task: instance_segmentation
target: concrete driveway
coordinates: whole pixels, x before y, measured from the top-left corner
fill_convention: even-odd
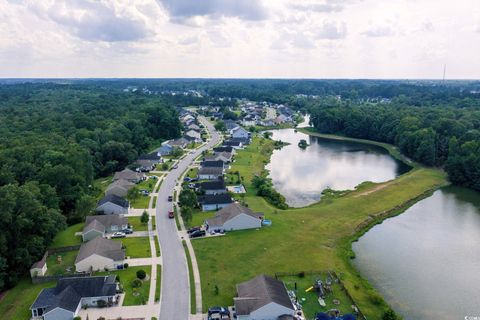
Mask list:
[[[207,128],[211,134],[211,139],[207,144],[196,151],[192,154],[187,154],[183,159],[178,162],[178,168],[173,170],[165,176],[163,182],[158,191],[156,210],[156,219],[158,238],[160,243],[163,263],[162,270],[160,320],[185,319],[189,319],[190,307],[189,277],[184,249],[176,227],[175,220],[168,218],[168,211],[173,210],[173,203],[166,200],[168,196],[173,195],[173,191],[178,179],[196,157],[200,155],[202,151],[207,150],[211,148],[220,141],[220,137],[211,124],[202,117],[198,118]]]

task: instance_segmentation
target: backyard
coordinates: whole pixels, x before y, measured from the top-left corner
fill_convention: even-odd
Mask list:
[[[150,245],[148,237],[128,237],[126,238],[118,238],[113,241],[120,241],[126,249],[126,256],[132,258],[142,258],[151,257],[151,252]]]
[[[47,275],[56,275],[73,274],[75,270],[75,259],[78,254],[78,250],[72,250],[74,251],[69,251],[56,253],[52,254],[47,257]]]
[[[82,237],[80,236],[75,236],[75,232],[79,232],[83,231],[84,223],[77,223],[79,224],[72,225],[57,234],[49,247],[53,248],[69,246],[81,244],[82,242]]]
[[[444,173],[439,170],[420,167],[416,168],[392,181],[379,184],[363,184],[356,190],[336,199],[326,197],[320,202],[304,208],[281,210],[273,207],[260,197],[256,196],[256,191],[250,183],[253,175],[261,172],[273,149],[273,141],[262,139],[256,137],[248,148],[239,152],[231,171],[239,171],[247,191],[245,200],[250,208],[257,212],[263,212],[273,223],[272,227],[259,230],[251,230],[232,232],[228,236],[192,241],[199,265],[202,283],[203,310],[213,305],[231,305],[237,283],[247,280],[261,273],[272,275],[276,272],[284,272],[308,270],[335,270],[356,302],[369,319],[380,319],[383,312],[387,307],[383,300],[367,281],[361,278],[359,274],[351,265],[349,261],[353,256],[350,243],[366,228],[364,222],[369,219],[371,224],[381,221],[383,218],[372,219],[370,215],[394,209],[391,214],[399,213],[405,204],[411,205],[413,201],[427,192],[446,183]],[[196,224],[204,218],[198,215],[192,225]],[[364,191],[374,189],[378,190],[368,193]],[[364,228],[356,229],[362,224]]]

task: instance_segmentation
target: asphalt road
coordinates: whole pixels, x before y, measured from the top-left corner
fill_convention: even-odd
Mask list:
[[[158,192],[156,208],[156,218],[158,238],[161,246],[161,253],[163,261],[162,270],[160,320],[188,319],[190,314],[189,301],[190,294],[189,289],[189,277],[187,268],[185,252],[175,224],[175,219],[168,219],[168,211],[173,210],[173,204],[167,200],[168,196],[173,195],[175,185],[179,178],[196,157],[200,155],[203,150],[209,149],[219,142],[220,136],[210,123],[203,118],[199,117],[200,121],[207,127],[211,134],[211,139],[206,146],[196,150],[194,154],[189,154],[178,163],[178,168],[171,171],[164,179]]]

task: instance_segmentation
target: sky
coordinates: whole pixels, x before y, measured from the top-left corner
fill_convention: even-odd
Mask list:
[[[83,78],[87,77],[210,78],[315,78],[441,79],[446,64],[446,79],[480,79],[480,0],[90,0],[0,0],[0,77],[54,77]]]

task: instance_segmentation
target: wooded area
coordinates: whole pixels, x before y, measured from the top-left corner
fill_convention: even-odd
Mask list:
[[[69,223],[81,222],[95,204],[95,195],[99,192],[93,188],[93,178],[107,176],[131,163],[140,154],[159,144],[162,140],[177,137],[181,128],[176,111],[156,96],[138,95],[87,84],[62,85],[58,84],[39,83],[6,85],[0,86],[0,224],[2,228],[0,235],[0,290],[14,284],[20,276],[26,274],[31,265],[41,257],[55,235]]]

